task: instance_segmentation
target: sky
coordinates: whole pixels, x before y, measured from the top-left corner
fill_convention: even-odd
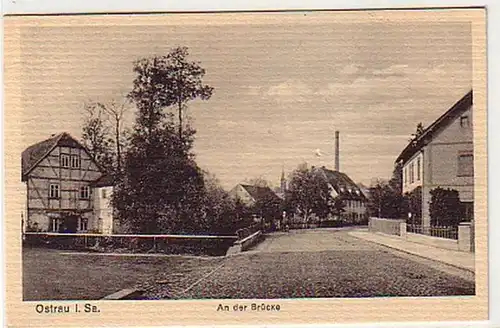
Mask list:
[[[283,168],[287,175],[301,163],[334,168],[334,132],[340,130],[340,169],[357,182],[369,185],[373,179],[390,177],[395,159],[406,145],[419,122],[427,126],[459,100],[472,87],[472,49],[470,24],[458,22],[355,22],[334,20],[317,24],[313,17],[298,17],[292,23],[281,23],[277,20],[251,24],[188,24],[109,26],[25,27],[21,32],[23,147],[28,146],[65,130],[79,139],[83,117],[83,104],[87,101],[101,101],[120,100],[130,91],[134,77],[133,62],[139,58],[166,54],[176,46],[188,46],[191,58],[206,69],[205,82],[214,87],[214,95],[207,101],[195,101],[189,104],[188,113],[197,132],[194,150],[199,166],[216,175],[226,190],[245,180],[260,177],[277,186]],[[132,107],[127,120],[132,123],[135,113]]]

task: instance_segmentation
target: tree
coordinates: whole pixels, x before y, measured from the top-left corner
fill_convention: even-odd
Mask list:
[[[346,207],[344,200],[343,200],[339,197],[338,197],[334,199],[334,200],[332,208],[332,213],[334,216],[341,217],[341,216],[345,211],[345,205]]]
[[[258,199],[253,207],[254,211],[258,213],[263,217],[266,222],[270,222],[274,219],[280,218],[283,207],[282,202],[276,195],[269,193]]]
[[[395,183],[387,182],[380,180],[370,187],[368,206],[368,210],[371,216],[383,218],[388,218],[399,219],[405,215],[404,210],[403,196],[397,187]]]
[[[195,162],[192,147],[196,131],[188,124],[182,125],[182,110],[186,108],[187,102],[198,97],[208,99],[212,93],[212,88],[202,84],[201,79],[206,72],[195,63],[187,63],[187,48],[177,48],[167,55],[140,59],[134,65],[135,78],[133,84],[133,88],[128,97],[137,107],[136,121],[130,139],[130,144],[124,157],[124,174],[114,193],[113,202],[119,213],[118,217],[132,232],[153,233],[194,233],[211,229],[208,224],[207,203],[222,197],[212,190],[209,198],[206,193],[204,174]],[[169,106],[175,106],[179,111],[179,124],[176,128],[173,114],[167,111]]]
[[[250,185],[260,187],[270,187],[270,186],[269,182],[262,177],[257,177],[255,178],[247,179],[246,178],[244,182]]]
[[[102,168],[109,172],[113,170],[113,141],[109,135],[110,132],[109,127],[106,123],[105,111],[96,103],[89,102],[84,104],[85,115],[82,130],[82,144],[86,147],[90,154]]]
[[[402,163],[396,163],[393,170],[391,178],[388,183],[390,187],[394,192],[396,194],[402,195],[402,181],[403,167]]]
[[[406,217],[407,213],[404,197],[402,193],[402,171],[403,167],[402,163],[396,163],[393,170],[392,175],[388,182],[380,179],[373,184],[369,189],[368,209],[370,216],[399,219]]]
[[[124,175],[116,187],[113,196],[113,201],[119,213],[118,218],[134,233],[190,233],[203,228],[203,217],[204,183],[203,174],[189,154],[185,143],[180,141],[172,122],[166,121],[160,127],[156,127],[148,132],[137,123],[132,136],[130,146],[126,153],[124,163]],[[183,139],[187,140],[191,136],[185,135]],[[138,122],[144,122],[139,116]]]
[[[462,208],[458,191],[453,189],[445,189],[438,187],[430,191],[431,199],[429,210],[431,221],[431,226],[458,226],[458,225],[462,219]]]
[[[204,172],[204,179],[205,191],[203,204],[204,208],[202,229],[208,233],[233,234],[238,230],[234,227],[239,224],[236,212],[236,206],[235,202],[221,186],[217,178],[213,175],[207,172]]]
[[[372,216],[380,218],[385,217],[385,199],[386,185],[383,181],[379,180],[376,183],[371,185],[369,189],[369,201],[367,205],[368,213]]]
[[[301,166],[292,173],[288,191],[287,192],[286,197],[287,207],[303,218],[304,222],[308,222],[313,214],[321,218],[325,218],[332,212],[333,198],[328,187],[328,185],[322,176],[315,169],[309,169],[305,166]]]
[[[123,126],[124,116],[128,110],[127,106],[127,100],[120,102],[115,101],[117,100],[113,100],[107,104],[103,103],[96,103],[98,107],[100,107],[102,111],[108,115],[108,119],[113,131],[112,134],[114,140],[113,144],[115,149],[115,167],[117,172],[121,172],[121,170],[123,163],[123,158],[122,154],[127,142],[127,133]]]
[[[137,61],[134,66],[134,71],[137,75],[134,81],[133,89],[128,96],[141,108],[149,107],[149,113],[145,119],[150,123],[144,125],[148,128],[152,121],[156,120],[160,116],[159,109],[172,106],[176,109],[178,117],[178,134],[179,138],[183,138],[183,113],[187,108],[188,102],[197,98],[207,101],[211,96],[214,89],[210,86],[203,84],[202,79],[205,75],[205,71],[198,63],[188,61],[187,58],[189,54],[187,47],[177,47],[167,55],[141,59]]]

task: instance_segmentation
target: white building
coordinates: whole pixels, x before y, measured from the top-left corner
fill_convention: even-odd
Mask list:
[[[114,232],[113,209],[111,201],[113,192],[114,183],[110,175],[105,175],[93,183],[94,197],[94,217],[96,218],[99,231],[104,234],[111,234]]]
[[[403,194],[412,192],[420,186],[422,190],[422,225],[426,226],[430,225],[429,205],[431,201],[430,191],[438,187],[457,190],[463,207],[463,220],[469,220],[473,218],[474,181],[473,150],[473,94],[471,90],[413,140],[406,146],[398,157],[396,162],[402,165]]]

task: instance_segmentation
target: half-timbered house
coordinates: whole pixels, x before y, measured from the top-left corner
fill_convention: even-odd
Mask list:
[[[31,146],[22,152],[22,181],[26,183],[27,193],[26,219],[25,226],[26,231],[71,232],[84,232],[92,230],[98,230],[99,226],[94,214],[92,189],[91,185],[103,175],[102,171],[83,145],[67,133],[61,133]]]

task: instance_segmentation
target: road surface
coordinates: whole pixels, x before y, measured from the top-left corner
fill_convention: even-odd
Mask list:
[[[252,251],[228,258],[218,267],[180,293],[175,298],[240,298],[247,299],[337,297],[424,296],[470,295],[475,293],[473,278],[470,273],[439,263],[403,253],[350,236],[347,229],[318,229],[314,230],[301,230],[272,234]]]

